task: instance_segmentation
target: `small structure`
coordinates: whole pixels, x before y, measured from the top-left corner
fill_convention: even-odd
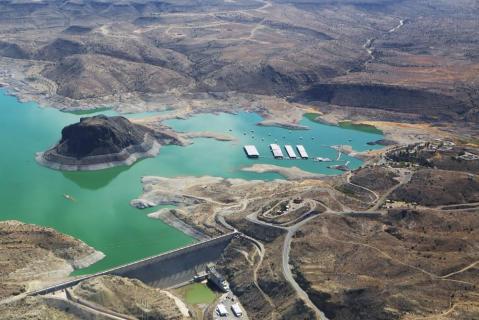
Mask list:
[[[290,159],[296,159],[297,157],[291,145],[285,145],[285,149]]]
[[[303,145],[297,145],[296,148],[299,153],[300,157],[303,159],[307,159],[309,158],[308,154],[305,149]]]
[[[219,316],[227,316],[228,314],[228,312],[226,308],[223,304],[222,305],[221,303],[217,305],[216,312]]]
[[[236,317],[241,317],[242,315],[242,311],[239,305],[236,303],[231,306],[231,309],[233,313]]]
[[[228,283],[224,277],[218,273],[214,266],[212,264],[208,264],[210,265],[207,265],[206,269],[208,276],[208,280],[212,282],[215,285],[221,290],[224,292],[229,292],[230,288]]]
[[[246,152],[247,157],[252,158],[257,158],[259,157],[259,153],[257,149],[254,145],[245,145],[244,148],[245,154]]]
[[[196,282],[200,282],[206,280],[208,276],[206,272],[202,272],[197,274],[193,277],[193,281]]]
[[[277,159],[283,159],[283,154],[279,145],[277,144],[270,144],[270,148],[273,154],[273,156]]]

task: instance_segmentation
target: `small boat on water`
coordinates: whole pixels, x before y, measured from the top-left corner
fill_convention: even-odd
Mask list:
[[[316,157],[313,161],[318,162],[330,162],[333,161],[329,158]]]
[[[74,197],[70,195],[66,194],[62,195],[64,196],[64,198],[70,201],[76,201]]]

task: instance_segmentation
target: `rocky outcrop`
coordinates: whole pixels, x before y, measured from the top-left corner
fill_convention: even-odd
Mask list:
[[[345,106],[365,108],[375,108],[406,113],[418,114],[426,116],[441,117],[445,119],[456,118],[460,114],[464,114],[468,109],[467,105],[463,102],[451,96],[419,89],[412,89],[404,87],[378,84],[352,84],[332,83],[316,84],[295,98],[299,101],[316,101],[328,103],[341,106]]]
[[[143,126],[131,123],[128,119],[119,116],[113,117],[107,117],[102,115],[80,119],[80,122],[66,127],[62,130],[62,138],[53,148],[37,154],[36,159],[41,164],[54,169],[70,171],[85,170],[97,170],[120,165],[131,165],[138,159],[155,156],[159,151],[160,145],[156,139],[152,130]]]

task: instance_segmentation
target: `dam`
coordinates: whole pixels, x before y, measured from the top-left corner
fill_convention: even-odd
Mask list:
[[[214,263],[220,258],[223,252],[234,237],[239,237],[241,234],[235,231],[230,233],[161,254],[143,259],[114,268],[101,272],[86,276],[81,277],[45,288],[28,293],[28,295],[43,295],[74,286],[82,281],[95,277],[105,275],[112,275],[125,277],[139,280],[151,286],[158,288],[167,288],[179,285],[191,281],[198,271],[204,271],[209,263]]]

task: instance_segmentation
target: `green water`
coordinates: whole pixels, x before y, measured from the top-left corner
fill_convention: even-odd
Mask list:
[[[21,103],[0,89],[0,145],[3,150],[0,159],[0,220],[15,219],[25,222],[48,226],[80,239],[106,254],[105,258],[91,267],[74,272],[78,274],[91,273],[159,253],[191,243],[193,239],[160,221],[147,218],[145,214],[156,209],[141,211],[130,206],[128,202],[141,194],[141,176],[152,175],[171,177],[189,175],[197,176],[208,175],[249,179],[273,179],[281,177],[274,173],[259,174],[240,171],[242,167],[258,163],[267,163],[285,166],[297,166],[305,170],[329,174],[338,174],[336,170],[325,168],[331,164],[302,160],[275,160],[271,156],[267,145],[277,139],[278,143],[303,144],[311,157],[318,156],[336,158],[336,151],[328,146],[338,144],[349,144],[359,151],[377,147],[367,146],[366,142],[381,139],[381,135],[319,124],[304,118],[301,124],[310,126],[312,130],[292,131],[271,127],[259,127],[254,125],[262,119],[254,113],[226,114],[201,114],[186,120],[170,120],[165,123],[179,131],[213,131],[230,134],[238,138],[237,142],[221,142],[210,139],[195,139],[194,144],[185,147],[173,146],[163,146],[158,157],[140,161],[130,167],[120,167],[94,172],[61,172],[38,166],[34,159],[35,152],[45,150],[57,142],[64,126],[78,121],[81,115],[62,112],[52,108],[40,108],[34,103]],[[247,142],[257,146],[263,158],[252,160],[245,157],[242,147]],[[353,168],[361,164],[360,160],[343,156]],[[69,201],[64,198],[64,193],[73,196],[76,201]],[[102,110],[107,114],[114,114],[113,110]],[[134,118],[140,115],[126,115]]]
[[[197,304],[210,304],[215,300],[216,296],[214,292],[205,284],[201,283],[194,283],[181,288],[181,290],[185,290],[184,298],[187,303],[192,305]]]

